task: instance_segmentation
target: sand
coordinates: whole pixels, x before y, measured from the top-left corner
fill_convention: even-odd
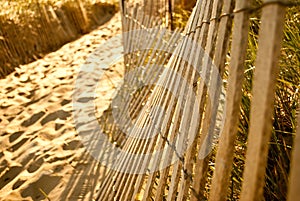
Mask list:
[[[101,165],[86,152],[74,127],[72,95],[76,76],[85,60],[100,44],[105,43],[108,39],[121,32],[120,15],[116,14],[110,21],[97,29],[73,42],[65,45],[57,51],[49,54],[43,58],[27,65],[20,66],[16,71],[0,81],[0,200],[92,200],[97,190],[97,185],[103,177]],[[121,63],[104,70],[106,74],[100,81],[101,90],[97,90],[100,94],[97,99],[97,112],[99,116],[109,105],[114,92],[116,83],[121,80],[123,69]],[[109,56],[112,48],[103,49],[103,53]]]

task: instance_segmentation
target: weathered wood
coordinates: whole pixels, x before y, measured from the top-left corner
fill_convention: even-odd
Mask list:
[[[300,200],[300,184],[299,180],[300,176],[300,134],[300,111],[298,112],[297,127],[297,131],[296,135],[294,139],[293,147],[294,147],[292,158],[290,178],[289,184],[288,201],[295,201]]]
[[[212,20],[209,25],[205,49],[204,49],[207,55],[201,64],[204,68],[202,69],[202,73],[203,77],[200,81],[200,83],[197,87],[197,91],[199,98],[200,102],[203,104],[200,108],[199,114],[202,114],[205,110],[205,114],[210,114],[206,112],[210,109],[209,100],[207,103],[207,88],[206,81],[209,80],[211,69],[211,65],[209,59],[214,57],[216,41],[217,34],[218,30],[219,22],[220,21]],[[208,163],[209,156],[200,157],[199,153],[195,163],[195,172],[196,176],[195,177],[192,185],[195,190],[195,193],[200,196],[203,195],[204,188],[207,177],[207,173]],[[214,0],[216,1],[211,2],[212,10],[208,9],[207,12],[207,21],[213,18],[216,18],[221,15],[222,5],[223,7],[223,1]],[[201,131],[198,144],[199,149],[205,148],[205,141],[207,134]],[[200,199],[193,194],[192,193],[191,200],[194,201]],[[199,130],[201,125],[203,127],[202,119],[199,123]]]
[[[196,4],[196,0],[181,0],[181,4],[183,8],[187,10],[191,10],[195,5]]]
[[[219,200],[226,200],[230,174],[232,167],[234,148],[234,143],[237,132],[241,98],[242,96],[242,87],[244,68],[244,62],[245,62],[249,25],[249,12],[240,12],[242,13],[237,13],[234,19],[234,26],[232,39],[231,58],[229,67],[228,90],[227,92],[225,124],[219,140],[219,145],[216,157],[215,171],[213,177],[210,196],[210,200],[216,201]],[[241,0],[236,2],[235,10],[246,9],[252,4],[249,0]]]
[[[277,4],[269,4],[264,7],[262,11],[262,17],[261,30],[259,34],[259,46],[256,63],[253,86],[253,98],[251,106],[250,121],[250,128],[245,166],[244,179],[241,196],[241,201],[252,201],[261,200],[263,197],[263,188],[264,184],[268,150],[268,143],[270,139],[272,130],[272,120],[275,86],[277,73],[279,69],[278,62],[280,52],[283,30],[285,10],[284,6]]]
[[[102,192],[107,192],[109,188],[115,187],[115,191],[116,193],[110,195],[109,199],[111,199],[115,196],[121,198],[121,199],[125,198],[126,199],[132,194],[128,193],[129,192],[131,192],[130,187],[131,189],[133,185],[134,187],[135,176],[130,176],[126,174],[120,173],[111,173],[115,175],[113,181],[112,180],[109,182],[107,181],[109,184],[104,185],[104,189],[100,188]],[[123,148],[128,149],[128,151],[131,151],[139,149],[140,150],[145,150],[149,149],[146,147],[152,147],[151,145],[149,146],[144,146],[148,144],[147,143],[143,145],[143,144],[136,143],[136,140],[130,140],[129,138]],[[101,199],[106,199],[108,195],[107,193],[106,195],[102,193],[100,195]],[[128,163],[129,164],[126,158],[125,157],[124,161],[125,167]],[[132,48],[136,48],[135,44],[133,42],[131,46]],[[133,27],[129,29],[131,29],[135,30],[135,26],[131,26]],[[163,45],[159,41],[158,39],[158,45]],[[154,29],[151,31],[156,30],[158,31],[159,34],[159,29]],[[161,39],[164,34],[162,32],[161,35]],[[128,51],[135,50],[133,49],[128,49]],[[137,24],[137,20],[133,23]],[[150,129],[149,133],[153,132]],[[131,35],[130,37],[129,35],[129,41],[130,39]],[[137,34],[137,31],[136,33],[133,34]],[[150,39],[153,41],[155,40]],[[171,46],[170,44],[167,45]],[[134,35],[131,36],[134,37]],[[154,56],[154,54],[151,55]],[[143,125],[140,126],[143,127]]]

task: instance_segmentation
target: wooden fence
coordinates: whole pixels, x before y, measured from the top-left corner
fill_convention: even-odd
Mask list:
[[[19,14],[13,17],[9,15],[11,11],[6,14],[0,13],[0,79],[5,77],[8,74],[14,71],[14,68],[22,64],[28,63],[40,58],[45,54],[55,50],[68,42],[76,39],[81,35],[90,31],[97,26],[101,25],[108,21],[114,14],[116,11],[115,5],[106,4],[97,2],[93,4],[85,5],[87,2],[77,1],[67,1],[58,6],[48,5],[39,1],[32,3],[27,3],[28,9],[20,3],[20,8],[14,8],[21,10]],[[29,10],[35,13],[33,14],[28,14]]]
[[[172,28],[172,22],[174,7],[174,0],[157,0],[153,1],[141,0],[120,0],[120,6],[122,10],[121,11],[123,14],[123,26],[126,30],[123,31],[129,31],[128,29],[133,28],[128,23],[134,17],[139,21],[139,23],[146,27],[150,27],[154,26],[149,24],[152,23],[156,23],[158,18],[161,20],[165,27]],[[150,17],[152,18],[150,22],[144,22],[143,19],[145,17]],[[133,12],[134,10],[134,13],[130,13],[128,16],[128,12],[131,12],[130,9],[135,9],[131,11]]]
[[[124,38],[125,52],[129,54],[126,63],[128,68],[127,73],[141,66],[145,67],[143,81],[147,83],[151,79],[158,85],[154,86],[143,86],[138,93],[129,92],[126,86],[120,89],[132,95],[118,117],[123,123],[123,129],[106,129],[113,142],[128,153],[143,155],[143,158],[136,158],[132,155],[122,155],[115,161],[119,168],[108,170],[101,182],[97,198],[101,200],[226,200],[230,186],[230,179],[233,167],[235,148],[242,97],[242,89],[247,51],[250,19],[251,13],[261,10],[261,21],[258,39],[258,50],[256,56],[251,102],[250,126],[246,143],[247,147],[241,191],[237,192],[236,199],[257,201],[264,199],[263,192],[267,163],[269,142],[271,137],[276,81],[279,70],[278,65],[282,41],[286,7],[291,4],[284,0],[265,0],[254,8],[254,0],[198,0],[182,37],[172,34],[168,36],[170,43],[162,43],[165,32],[158,26],[148,26],[150,35],[155,35],[153,42],[147,38],[141,38],[141,32],[134,32]],[[295,142],[288,200],[299,200],[300,192],[298,163],[300,159],[299,128]],[[151,23],[151,17],[142,16],[136,8],[127,10],[123,7],[123,27],[126,32],[145,28],[144,24]],[[126,85],[136,86],[135,78],[140,78],[143,72],[138,70],[132,79],[125,81]],[[222,100],[223,102],[224,125],[220,127],[218,117]],[[139,44],[149,42],[152,50],[138,51]],[[153,69],[156,64],[164,66],[162,70]],[[224,78],[226,82],[226,90],[222,89]],[[179,73],[181,80],[174,75]],[[172,53],[165,55],[172,48]],[[221,97],[226,93],[226,99]],[[156,153],[153,157],[148,155]],[[219,129],[220,133],[215,132]]]

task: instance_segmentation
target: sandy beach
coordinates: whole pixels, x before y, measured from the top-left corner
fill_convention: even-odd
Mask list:
[[[109,22],[76,40],[65,45],[57,51],[49,54],[43,58],[32,63],[18,67],[15,71],[0,81],[1,92],[0,97],[0,200],[6,201],[11,200],[92,200],[97,190],[97,183],[103,178],[102,169],[99,163],[92,158],[86,151],[74,127],[72,112],[73,108],[72,97],[75,79],[81,67],[89,55],[99,46],[115,35],[121,33],[121,23],[120,16],[118,12]],[[105,75],[100,81],[102,86],[97,99],[97,111],[99,116],[109,106],[116,83],[120,81],[123,72],[122,65],[118,64],[105,69]],[[103,50],[103,54],[108,54],[112,47]]]

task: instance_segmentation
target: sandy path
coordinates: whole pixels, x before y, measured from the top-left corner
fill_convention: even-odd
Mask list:
[[[77,40],[64,46],[57,51],[49,54],[42,59],[30,64],[22,66],[13,73],[0,81],[0,200],[47,200],[47,195],[50,200],[91,200],[96,190],[98,181],[101,177],[101,169],[98,162],[87,154],[74,127],[72,112],[73,108],[72,101],[72,94],[77,73],[87,57],[99,44],[103,43],[114,35],[120,33],[121,22],[118,13],[111,21]],[[110,102],[115,82],[120,81],[123,69],[121,65],[116,65],[105,71],[107,75],[101,82],[104,90],[100,90],[98,105],[100,112],[107,108]],[[109,56],[110,48],[102,51]]]

